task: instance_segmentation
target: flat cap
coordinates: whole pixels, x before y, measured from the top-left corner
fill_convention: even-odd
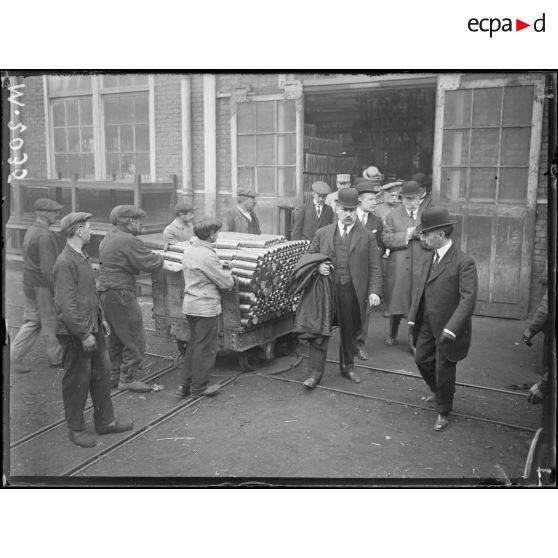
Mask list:
[[[380,187],[381,191],[392,191],[392,190],[401,188],[403,181],[394,181],[396,182],[391,182]]]
[[[34,202],[33,207],[33,211],[49,211],[56,212],[62,210],[64,206],[55,201],[51,199],[47,198],[39,198]]]
[[[145,217],[147,213],[140,208],[136,206],[130,205],[120,205],[113,208],[110,214],[109,220],[112,224],[116,225],[118,218],[130,218]]]
[[[312,184],[311,189],[315,192],[322,195],[326,195],[331,193],[331,189],[329,185],[325,182],[321,181],[317,181]]]
[[[180,212],[185,213],[194,211],[194,207],[188,202],[180,202],[175,205],[175,213],[179,213]]]
[[[255,191],[251,189],[245,188],[239,188],[237,192],[237,196],[250,197],[255,198],[257,195]]]
[[[67,234],[73,229],[75,225],[85,222],[92,217],[92,213],[80,212],[72,212],[63,217],[60,222],[60,229],[62,233]]]

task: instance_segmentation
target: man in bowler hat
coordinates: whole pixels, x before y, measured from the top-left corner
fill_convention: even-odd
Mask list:
[[[340,331],[340,373],[352,382],[359,383],[360,379],[354,370],[354,359],[357,352],[357,334],[361,329],[369,308],[379,306],[382,293],[381,275],[377,242],[372,232],[362,226],[361,222],[357,220],[358,192],[355,188],[348,188],[339,191],[337,206],[338,221],[317,231],[309,247],[308,253],[319,253],[331,258],[331,263],[321,263],[318,272],[327,277],[333,270],[338,303],[337,317]],[[309,362],[309,377],[303,384],[308,388],[314,388],[320,381],[324,371],[327,348],[327,340],[320,349],[310,345]]]
[[[456,363],[466,357],[471,343],[472,318],[477,298],[478,276],[474,260],[460,250],[451,238],[455,221],[451,220],[447,209],[442,207],[431,207],[423,212],[417,232],[433,255],[422,262],[417,288],[414,293],[408,320],[411,334],[416,347],[415,361],[422,376],[431,391],[430,400],[435,400],[438,416],[434,426],[435,431],[445,430],[449,425],[448,416],[452,409],[456,377]]]
[[[312,200],[302,205],[296,212],[291,238],[293,240],[313,240],[316,230],[334,222],[334,214],[333,209],[325,203],[326,196],[332,191],[326,182],[318,181],[312,184]]]

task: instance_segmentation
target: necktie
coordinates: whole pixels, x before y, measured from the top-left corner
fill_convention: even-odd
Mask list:
[[[316,207],[317,215],[318,219],[319,219],[321,215],[321,211],[322,209],[320,205],[317,205]]]
[[[410,212],[410,217],[414,222],[414,212],[412,209]]]
[[[343,233],[342,238],[345,239],[347,237],[348,233],[348,226],[345,225],[343,228]]]
[[[437,251],[435,251],[435,254],[433,262],[433,268],[435,268],[438,264],[440,259]]]

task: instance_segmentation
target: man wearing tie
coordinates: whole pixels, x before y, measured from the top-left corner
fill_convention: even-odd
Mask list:
[[[420,237],[415,231],[420,213],[420,196],[422,192],[418,183],[414,181],[407,181],[402,184],[400,194],[402,201],[402,205],[385,216],[382,239],[386,248],[390,250],[387,262],[386,277],[386,288],[390,320],[389,333],[385,343],[391,346],[395,344],[401,319],[408,314],[411,302],[412,294],[417,284],[423,259],[430,254],[421,244]],[[414,353],[414,346],[409,336],[409,350]]]
[[[337,312],[340,334],[340,373],[352,382],[359,383],[360,379],[354,371],[354,358],[357,351],[356,338],[369,308],[379,305],[382,292],[381,274],[377,244],[373,234],[362,226],[357,219],[358,191],[352,187],[339,191],[337,206],[338,221],[317,231],[308,249],[308,254],[319,253],[331,258],[331,265],[328,261],[319,265],[319,273],[327,277],[330,273],[332,264],[335,275],[335,286],[338,303]],[[303,384],[308,388],[313,388],[320,382],[324,369],[328,343],[326,341],[320,349],[310,345],[309,362],[309,377]]]
[[[357,218],[365,229],[369,230],[375,237],[378,248],[378,254],[380,258],[384,255],[385,248],[381,239],[383,227],[382,220],[374,212],[376,205],[377,186],[370,181],[366,180],[360,182],[357,186],[359,205],[357,208]],[[360,360],[368,360],[368,354],[364,347],[367,338],[369,323],[369,313],[364,319],[363,326],[358,335],[357,340],[357,355]]]
[[[295,215],[295,219],[293,229],[291,235],[291,240],[313,240],[316,231],[320,228],[333,223],[334,219],[334,214],[332,208],[325,203],[326,196],[332,191],[326,182],[318,181],[312,184],[312,201],[307,202],[298,209]]]
[[[452,409],[456,377],[456,363],[466,357],[471,343],[472,318],[477,298],[478,276],[474,260],[459,249],[451,240],[455,221],[451,220],[447,208],[431,207],[424,211],[417,232],[433,255],[422,260],[417,288],[414,293],[408,320],[411,335],[416,346],[415,362],[422,376],[432,393],[428,400],[435,400],[438,416],[434,426],[435,431],[445,430],[449,425],[448,416]]]

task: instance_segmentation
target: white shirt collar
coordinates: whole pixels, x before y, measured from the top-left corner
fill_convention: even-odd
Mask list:
[[[338,221],[338,227],[340,234],[343,234],[345,225],[343,225],[341,221]],[[347,227],[347,234],[349,234],[354,226],[354,222],[352,225],[348,226]]]
[[[438,255],[439,260],[437,261],[440,261],[448,251],[452,245],[452,241],[453,240],[449,239],[449,242],[445,245],[440,248],[437,249],[436,252]]]
[[[364,212],[360,206],[358,207],[357,208],[357,214],[359,221],[362,221],[362,217],[365,216],[367,221],[368,219],[369,212]]]
[[[237,208],[241,214],[245,216],[249,221],[252,221],[252,217],[250,213],[239,206],[237,206]]]

